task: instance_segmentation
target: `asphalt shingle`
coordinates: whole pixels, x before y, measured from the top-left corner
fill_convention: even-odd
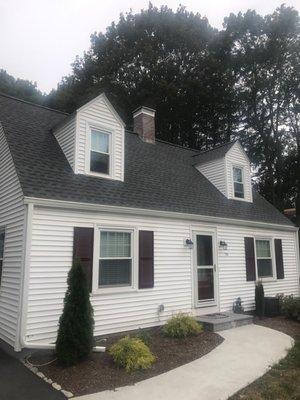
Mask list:
[[[52,128],[67,118],[67,114],[45,108],[5,96],[0,95],[0,122],[3,126],[21,185],[24,196],[70,201],[168,211],[244,220],[290,225],[290,221],[256,192],[252,203],[227,199],[200,173],[193,166],[192,160],[197,157],[197,152],[157,141],[154,145],[142,142],[137,135],[127,132],[125,136],[125,182],[109,180],[102,178],[74,174],[54,136],[51,132]]]

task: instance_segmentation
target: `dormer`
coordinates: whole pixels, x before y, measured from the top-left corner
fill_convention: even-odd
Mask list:
[[[62,124],[55,129],[53,133],[61,147],[71,167],[76,174],[82,174],[97,177],[123,181],[124,179],[124,147],[125,125],[120,117],[104,93],[98,96],[77,110]]]
[[[203,174],[221,193],[229,199],[240,201],[252,202],[251,169],[249,160],[239,141],[235,141],[198,154],[193,157],[193,164],[197,170]]]

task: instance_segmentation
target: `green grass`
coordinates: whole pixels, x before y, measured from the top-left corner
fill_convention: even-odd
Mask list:
[[[295,344],[293,347],[288,353],[286,357],[277,364],[272,367],[267,373],[250,385],[230,398],[230,400],[300,400],[300,336],[295,340]]]

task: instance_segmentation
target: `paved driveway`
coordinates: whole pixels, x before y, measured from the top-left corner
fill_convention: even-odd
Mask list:
[[[28,370],[21,362],[8,355],[0,349],[0,400],[65,400],[65,396],[60,392],[54,389],[48,384]]]

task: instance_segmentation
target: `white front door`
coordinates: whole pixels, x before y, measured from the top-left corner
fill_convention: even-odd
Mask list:
[[[203,307],[216,306],[218,297],[217,288],[216,254],[215,239],[215,232],[207,232],[195,232],[194,237],[194,257],[195,295],[195,303],[196,307]]]

